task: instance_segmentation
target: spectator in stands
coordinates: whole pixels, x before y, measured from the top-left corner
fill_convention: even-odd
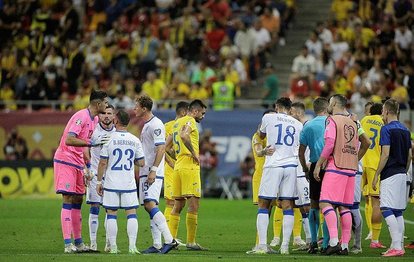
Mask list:
[[[280,18],[275,16],[271,7],[265,7],[263,13],[260,17],[261,22],[264,29],[265,28],[270,33],[271,39],[271,45],[274,46],[278,41],[278,36],[280,28]]]
[[[117,109],[131,110],[135,107],[135,103],[134,102],[130,97],[126,96],[124,87],[123,87],[119,89],[116,96],[112,101],[112,105]]]
[[[212,133],[210,129],[206,129],[203,133],[200,140],[200,160],[201,176],[203,188],[203,194],[209,194],[211,190],[217,189],[217,184],[218,182],[216,173],[217,173],[218,158],[218,154],[216,148],[216,143],[211,141]]]
[[[404,53],[406,57],[410,57],[411,51],[411,46],[413,42],[413,35],[411,31],[407,26],[405,23],[399,23],[398,26],[395,31],[395,40],[394,40],[399,50]]]
[[[226,110],[232,110],[234,107],[234,101],[236,93],[236,90],[234,85],[231,81],[227,81],[225,75],[221,74],[219,77],[218,81],[214,82],[212,85],[213,107],[213,109],[217,111]]]
[[[333,36],[331,31],[327,28],[326,29],[326,24],[323,22],[318,22],[316,27],[316,31],[318,35],[318,38],[321,39],[322,43],[325,45],[330,45],[333,41]]]
[[[14,95],[14,91],[10,82],[5,82],[0,89],[0,102],[1,100],[4,104],[4,109],[7,111],[12,110],[16,110],[17,108],[15,101]]]
[[[79,15],[75,8],[73,6],[72,0],[64,0],[63,4],[64,6],[65,12],[63,17],[61,18],[63,22],[63,27],[61,32],[60,33],[60,40],[63,44],[66,40],[74,40],[78,38],[79,31],[80,19]]]
[[[92,44],[90,53],[88,52],[85,58],[85,63],[87,72],[88,72],[96,77],[98,77],[101,73],[102,68],[104,64],[104,60],[101,54],[97,45],[98,44]]]
[[[266,65],[265,72],[265,79],[264,86],[265,90],[263,98],[263,106],[266,108],[274,108],[274,102],[278,99],[279,95],[279,81],[277,75],[275,74],[275,70],[273,65],[272,64],[268,62]]]
[[[309,54],[307,46],[303,46],[301,52],[298,56],[294,58],[292,66],[292,69],[291,82],[297,80],[301,80],[306,82],[307,86],[308,89],[311,87],[311,83],[313,82],[314,78],[314,74],[316,73],[316,69],[317,63],[315,57]],[[308,90],[307,90],[303,95],[307,95]]]
[[[250,79],[255,80],[256,78],[255,57],[254,55],[255,49],[255,39],[253,34],[251,30],[247,30],[247,25],[239,19],[236,23],[236,27],[238,29],[234,38],[234,43],[238,49],[240,54],[241,58],[245,65],[248,65],[248,70]]]
[[[0,11],[0,39],[2,39],[2,41],[0,41],[0,48],[4,47],[7,42],[6,39],[11,39],[13,31],[18,29],[21,25],[19,19],[19,18],[16,12],[16,6],[13,4],[5,1],[3,7]]]
[[[319,39],[318,37],[318,33],[316,31],[312,31],[309,38],[305,43],[306,47],[308,48],[309,54],[314,56],[317,59],[321,57],[322,51],[322,47],[323,49],[322,43]]]
[[[161,80],[157,78],[157,74],[155,72],[151,71],[147,73],[147,81],[143,83],[142,88],[142,94],[146,94],[152,98],[154,102],[158,102],[162,99],[164,98],[165,91],[166,87],[165,83]]]
[[[353,2],[350,0],[335,0],[332,2],[331,9],[331,10],[334,16],[337,21],[342,21],[347,19],[348,17],[348,12],[354,8]]]
[[[262,23],[259,19],[254,22],[254,27],[250,29],[249,29],[255,40],[255,47],[254,52],[257,56],[259,58],[260,68],[264,68],[267,61],[266,57],[266,53],[267,53],[271,44],[271,37],[269,31],[262,27]]]
[[[244,199],[245,198],[250,197],[252,193],[252,186],[251,184],[254,171],[255,164],[254,159],[251,154],[248,154],[242,162],[240,163],[241,175],[239,183],[239,189],[242,190]]]
[[[200,82],[196,82],[191,85],[190,92],[188,96],[189,99],[192,100],[198,99],[203,101],[207,100],[210,96],[210,95],[206,87],[201,85],[201,83]]]
[[[10,133],[6,142],[3,148],[4,155],[6,160],[22,160],[27,159],[28,155],[28,149],[26,140],[21,136],[18,134],[17,130],[13,129]]]
[[[191,83],[200,82],[202,86],[207,86],[211,80],[215,77],[215,72],[209,67],[208,67],[204,61],[200,61],[199,64],[198,68],[196,68],[192,75],[191,79]]]
[[[68,41],[68,45],[67,49],[68,51],[66,55],[67,62],[66,69],[66,78],[68,83],[69,89],[69,93],[73,95],[74,94],[76,94],[79,85],[79,81],[81,74],[83,70],[84,62],[85,58],[83,53],[79,48],[76,41],[70,40],[72,41]]]

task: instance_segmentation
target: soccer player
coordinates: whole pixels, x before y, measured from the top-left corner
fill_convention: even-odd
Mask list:
[[[325,131],[325,144],[322,152],[314,170],[314,176],[317,181],[321,181],[319,175],[321,169],[324,168],[325,172],[322,182],[319,205],[324,215],[327,225],[330,237],[329,245],[326,251],[327,256],[335,253],[343,255],[348,255],[348,245],[351,235],[352,217],[349,208],[352,207],[354,200],[355,176],[358,169],[358,162],[365,152],[369,144],[365,139],[364,133],[359,133],[359,127],[346,110],[347,100],[344,96],[337,94],[331,97],[329,103],[328,112],[331,116],[328,117]],[[341,244],[339,244],[337,221],[337,216],[334,209],[337,205],[339,209],[341,222]],[[358,140],[362,143],[360,147]]]
[[[142,252],[144,253],[160,253],[165,254],[172,250],[177,244],[173,238],[167,224],[164,214],[160,211],[158,207],[164,176],[165,137],[165,127],[161,120],[152,114],[153,101],[149,96],[143,95],[138,98],[134,110],[137,117],[145,122],[141,132],[140,136],[145,156],[145,166],[139,170],[139,197],[141,204],[143,204],[150,217],[150,226],[153,239],[153,245]],[[161,236],[162,235],[165,241],[163,246]]]
[[[366,192],[370,200],[370,207],[372,208],[370,213],[371,217],[371,230],[372,232],[370,248],[386,248],[379,241],[382,224],[382,220],[380,208],[379,191],[379,180],[375,190],[371,187],[380,159],[381,148],[379,144],[380,138],[380,130],[384,123],[381,117],[382,104],[376,103],[370,107],[370,115],[364,117],[361,121],[361,125],[371,141],[371,144],[362,160],[364,183],[366,186]]]
[[[298,158],[298,166],[296,169],[297,178],[296,183],[296,190],[298,198],[295,202],[295,208],[300,210],[299,214],[295,216],[295,221],[293,230],[294,236],[293,246],[296,246],[298,250],[307,250],[307,245],[310,245],[311,239],[308,216],[310,208],[309,187],[309,183],[302,169],[299,165],[300,163]],[[305,114],[305,105],[300,102],[296,102],[292,104],[290,115],[299,121],[304,125],[307,121]],[[301,229],[302,223],[304,230],[305,234],[306,242],[301,239]],[[308,155],[305,159],[309,159]],[[307,151],[307,156],[309,153]]]
[[[180,218],[180,214],[187,201],[188,205],[186,220],[187,232],[187,242],[186,246],[188,250],[208,250],[195,242],[198,216],[199,203],[201,195],[200,169],[199,146],[199,132],[196,123],[201,121],[204,117],[206,112],[206,107],[201,100],[195,100],[190,103],[188,114],[181,118],[177,119],[173,127],[173,131],[172,142],[167,140],[167,150],[169,150],[169,145],[173,145],[176,158],[176,162],[174,167],[173,184],[173,196],[175,200],[174,206],[170,218],[170,226],[172,234],[176,239]]]
[[[127,231],[129,242],[129,254],[139,254],[136,245],[138,226],[136,211],[139,205],[135,177],[135,165],[143,167],[145,163],[142,145],[138,138],[127,131],[127,127],[130,120],[129,114],[123,110],[119,110],[114,120],[116,131],[112,134],[109,142],[103,145],[100,154],[100,160],[98,166],[98,170],[96,190],[99,195],[103,197],[103,206],[107,211],[106,233],[110,243],[110,253],[115,254],[119,253],[116,241],[118,228],[117,223],[117,209],[125,209],[127,217]],[[105,184],[103,187],[102,182],[105,173]]]
[[[407,203],[406,194],[406,181],[407,172],[411,163],[411,149],[410,132],[403,124],[398,121],[399,107],[399,103],[393,99],[389,99],[383,104],[382,115],[385,125],[381,128],[380,135],[380,140],[381,152],[379,164],[372,182],[373,189],[376,190],[379,177],[381,181],[380,186],[380,209],[389,229],[392,242],[390,248],[382,255],[386,257],[403,256],[405,253],[402,246],[404,233],[404,223],[403,212],[406,208]]]
[[[90,205],[89,222],[89,232],[91,244],[90,245],[90,249],[93,251],[97,251],[97,242],[96,238],[99,225],[99,216],[100,206],[102,203],[102,197],[98,195],[96,189],[97,177],[98,163],[99,165],[101,147],[93,147],[89,150],[90,158],[90,162],[86,162],[86,174],[89,175],[87,178],[88,187],[86,189],[86,203]],[[115,130],[115,127],[113,123],[114,117],[114,107],[109,104],[104,113],[99,114],[99,124],[96,126],[91,138],[96,140],[103,136],[112,134]],[[108,239],[104,250],[109,251],[109,244]]]
[[[283,237],[280,252],[282,255],[289,254],[288,246],[293,227],[293,200],[297,198],[295,194],[296,184],[297,150],[299,143],[299,135],[302,129],[302,125],[299,121],[288,115],[291,108],[292,103],[289,98],[284,97],[277,100],[275,108],[277,113],[264,115],[261,124],[259,134],[262,139],[267,137],[267,145],[275,149],[274,153],[270,156],[266,156],[263,169],[263,173],[259,189],[259,197],[257,221],[257,229],[259,236],[259,244],[254,253],[259,254],[268,253],[267,240],[267,232],[269,221],[269,213],[272,200],[279,199],[283,210]]]
[[[366,175],[363,171],[362,176],[362,193],[365,199],[365,219],[367,224],[368,230],[368,234],[365,239],[366,240],[371,240],[372,238],[372,229],[371,225],[372,211],[372,207],[369,195],[368,194],[368,187]],[[364,112],[365,116],[367,116],[371,115],[370,110],[371,107],[374,103],[370,101],[365,104],[365,108]]]
[[[173,176],[175,161],[174,157],[173,159],[166,151],[165,158],[165,163],[164,186],[164,196],[166,203],[165,212],[164,210],[164,215],[168,225],[170,218],[171,211],[174,205],[173,190],[172,185],[173,187]],[[182,101],[176,104],[176,118],[166,123],[165,124],[165,129],[167,140],[170,135],[172,140],[173,126],[176,120],[187,115],[189,103]]]
[[[310,201],[311,207],[309,213],[309,222],[311,237],[311,244],[308,253],[314,254],[317,253],[318,247],[317,241],[318,241],[317,235],[319,230],[320,219],[319,212],[319,202],[321,186],[320,182],[314,179],[313,174],[315,167],[324,146],[324,141],[325,123],[327,116],[327,110],[329,103],[327,99],[322,97],[316,98],[313,103],[313,107],[316,117],[306,123],[300,135],[299,158],[302,169],[309,180],[310,192]],[[310,162],[310,168],[306,160],[305,153],[307,148],[309,148],[310,156],[309,158]],[[328,232],[324,231],[324,237],[328,238]],[[321,170],[320,177],[323,178],[324,170]]]
[[[61,211],[61,222],[63,237],[65,245],[64,252],[66,253],[90,251],[89,249],[83,242],[81,234],[82,230],[81,206],[83,201],[83,196],[85,193],[84,176],[83,171],[85,165],[84,156],[84,147],[92,147],[99,146],[108,141],[108,136],[103,136],[96,140],[92,140],[91,136],[98,121],[97,114],[104,113],[108,103],[106,92],[92,90],[90,97],[90,103],[88,107],[77,112],[70,118],[64,130],[59,146],[56,151],[54,157],[54,179],[55,189],[57,194],[62,194],[63,203]],[[73,234],[75,246],[72,245],[71,234]]]
[[[266,146],[266,138],[261,139],[258,133],[259,132],[255,132],[252,138],[252,147],[253,155],[255,163],[255,168],[252,179],[252,188],[253,194],[252,196],[253,204],[256,205],[258,204],[258,192],[263,171],[263,167],[266,155],[272,155],[275,149],[270,146]],[[275,110],[266,110],[263,114],[263,116],[267,114],[275,113]],[[256,240],[256,247],[251,250],[257,249],[258,241],[258,234]],[[252,251],[247,251],[248,255]],[[276,215],[276,211],[274,215]]]

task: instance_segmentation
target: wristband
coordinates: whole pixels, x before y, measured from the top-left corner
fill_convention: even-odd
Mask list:
[[[153,166],[150,168],[150,172],[151,171],[157,172],[158,168],[159,167]]]
[[[98,185],[102,185],[102,181],[97,181],[96,184]]]
[[[85,164],[86,168],[90,169],[91,165],[91,164],[92,163],[88,162]]]

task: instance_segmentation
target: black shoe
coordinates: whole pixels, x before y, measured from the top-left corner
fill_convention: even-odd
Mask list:
[[[318,251],[318,246],[317,242],[312,242],[311,244],[310,242],[309,249],[306,251],[310,254],[316,254]]]
[[[342,250],[341,245],[338,243],[337,245],[333,247],[329,245],[326,250],[326,255],[329,255],[327,256],[334,254],[335,254]]]
[[[344,248],[346,249],[342,249],[336,254],[343,256],[348,256],[348,248]]]
[[[161,254],[166,254],[172,250],[173,249],[177,247],[178,247],[178,245],[177,241],[173,239],[174,240],[170,243],[166,244],[164,244],[160,251]]]
[[[326,252],[327,248],[325,248],[321,247],[320,250],[321,255],[326,255]]]

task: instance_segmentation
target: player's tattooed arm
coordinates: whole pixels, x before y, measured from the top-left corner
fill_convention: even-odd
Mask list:
[[[175,152],[173,148],[173,136],[171,135],[169,135],[166,140],[165,150],[166,154],[172,158],[172,159],[176,159]],[[172,167],[174,167],[170,165],[170,163],[166,162]],[[170,159],[167,160],[167,157],[166,160],[167,161],[170,161]]]
[[[191,127],[188,125],[184,125],[180,131],[180,137],[182,141],[186,147],[190,152],[192,155],[194,159],[198,164],[200,163],[199,158],[199,157],[196,153],[192,145],[190,135],[192,131]]]
[[[359,136],[360,146],[358,153],[358,161],[362,159],[363,155],[364,156],[371,144],[371,142],[367,135],[364,133],[363,133]]]

